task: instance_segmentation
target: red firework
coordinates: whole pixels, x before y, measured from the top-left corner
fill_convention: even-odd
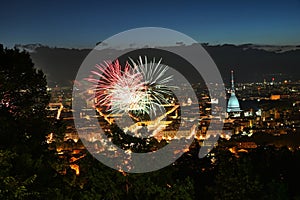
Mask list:
[[[139,89],[144,85],[142,81],[143,78],[141,74],[134,69],[126,62],[124,69],[123,69],[118,60],[113,62],[109,61],[105,61],[104,64],[94,66],[99,70],[97,71],[94,70],[90,72],[98,78],[86,78],[89,82],[93,83],[92,90],[94,91],[94,95],[92,98],[96,100],[95,103],[96,106],[107,106],[111,111],[116,113],[133,109],[140,100],[142,94]]]

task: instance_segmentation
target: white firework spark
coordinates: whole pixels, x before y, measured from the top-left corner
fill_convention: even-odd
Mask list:
[[[174,86],[166,85],[172,80],[172,76],[166,76],[166,73],[169,67],[165,65],[161,64],[162,58],[156,63],[154,58],[148,63],[146,55],[144,62],[140,55],[137,62],[130,58],[129,58],[135,70],[143,76],[143,90],[146,94],[144,96],[143,102],[145,106],[145,110],[148,115],[151,110],[155,113],[157,107],[160,108],[160,105],[168,103],[167,96],[171,96],[172,94],[171,88],[175,88]]]
[[[145,61],[140,57],[136,64],[131,58],[132,66],[127,62],[123,70],[117,59],[115,62],[104,62],[104,64],[96,65],[96,68],[100,71],[90,71],[99,78],[87,78],[88,81],[94,84],[92,88],[95,94],[94,98],[97,99],[96,106],[108,106],[110,111],[113,113],[119,113],[148,114],[155,113],[158,106],[159,109],[161,105],[168,102],[166,97],[172,95],[170,88],[167,84],[172,80],[172,76],[166,76],[167,66],[160,64],[162,59],[160,59],[156,64],[154,59],[148,63],[145,55]]]

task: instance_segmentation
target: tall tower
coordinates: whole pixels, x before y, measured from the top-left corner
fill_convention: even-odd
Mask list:
[[[235,112],[239,112],[241,111],[239,102],[235,94],[234,77],[234,73],[232,69],[231,71],[231,95],[229,99],[227,107],[227,111],[228,113]]]
[[[234,80],[234,73],[232,69],[231,71],[231,93],[235,93]]]

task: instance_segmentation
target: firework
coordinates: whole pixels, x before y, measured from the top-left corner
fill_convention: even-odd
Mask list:
[[[144,61],[140,55],[137,62],[133,61],[133,59],[129,58],[135,70],[142,75],[143,79],[143,90],[145,93],[142,100],[146,109],[145,109],[148,114],[151,109],[155,115],[156,108],[160,108],[160,105],[164,104],[168,102],[166,98],[167,96],[171,96],[172,94],[171,88],[175,88],[174,86],[166,85],[172,80],[172,76],[165,76],[168,69],[168,66],[161,64],[162,58],[156,63],[154,58],[148,63],[146,55]]]
[[[114,62],[105,61],[104,64],[96,65],[97,71],[91,71],[91,73],[99,77],[96,78],[91,78],[85,79],[94,84],[91,89],[92,89],[95,95],[94,98],[96,99],[95,106],[108,106],[109,110],[115,113],[127,112],[134,109],[139,110],[138,103],[142,97],[143,93],[138,90],[143,86],[141,74],[131,68],[127,62],[123,70],[118,60]]]
[[[98,79],[94,78],[85,79],[94,84],[92,88],[95,94],[94,98],[96,98],[96,106],[107,106],[112,113],[123,113],[146,114],[144,113],[150,114],[151,110],[155,113],[157,106],[159,109],[161,104],[167,103],[166,96],[171,95],[172,94],[169,88],[166,84],[172,79],[172,76],[164,76],[169,67],[160,64],[161,58],[157,64],[154,59],[148,64],[146,56],[144,63],[140,56],[137,63],[130,59],[132,66],[127,61],[123,70],[118,60],[114,62],[104,62],[104,64],[96,65],[97,71],[91,71],[92,74],[96,75]]]

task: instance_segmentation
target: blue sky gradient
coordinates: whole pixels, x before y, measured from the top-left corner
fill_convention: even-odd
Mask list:
[[[167,2],[153,1],[102,1],[51,1],[47,2],[39,1],[16,1],[12,0],[1,3],[0,22],[0,42],[6,46],[11,47],[17,44],[40,43],[51,46],[81,48],[88,47],[92,47],[98,42],[120,32],[133,28],[151,26],[170,28],[179,31],[188,35],[197,41],[218,44],[230,43],[234,44],[255,43],[255,44],[296,45],[300,44],[300,0],[273,1],[260,1],[256,0],[250,1],[173,1]]]

